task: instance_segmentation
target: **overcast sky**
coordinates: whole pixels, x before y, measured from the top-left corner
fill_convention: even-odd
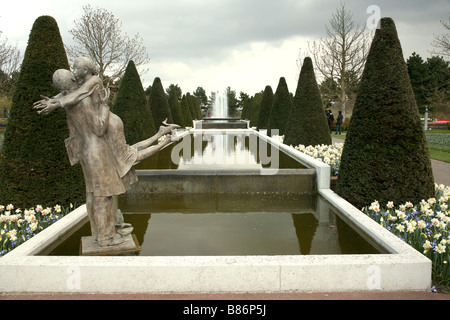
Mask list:
[[[160,77],[165,88],[172,84],[178,84],[184,93],[193,91],[201,85],[209,95],[211,91],[222,90],[229,86],[238,93],[243,91],[251,95],[264,89],[266,85],[271,85],[275,92],[280,77],[285,77],[291,92],[295,92],[299,70],[296,63],[300,49],[306,50],[308,42],[325,36],[325,28],[332,14],[340,4],[340,0],[166,0],[63,0],[11,0],[2,2],[0,13],[0,29],[12,44],[17,44],[23,56],[31,28],[36,18],[42,15],[50,15],[57,20],[64,44],[73,44],[69,31],[73,26],[73,20],[80,17],[85,4],[106,9],[114,14],[122,23],[122,30],[130,35],[138,33],[143,37],[144,43],[151,60],[148,66],[149,71],[141,77],[144,87],[150,85],[155,77]],[[346,7],[353,13],[355,20],[364,25],[371,14],[366,12],[369,5],[377,5],[381,11],[381,17],[392,17],[396,23],[405,58],[415,51],[425,58],[431,56],[433,35],[445,33],[439,20],[447,20],[450,12],[450,0],[345,0]]]

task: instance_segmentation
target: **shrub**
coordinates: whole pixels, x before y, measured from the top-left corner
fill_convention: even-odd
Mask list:
[[[166,94],[164,89],[160,78],[156,77],[154,80],[151,91],[149,99],[150,106],[155,126],[158,128],[165,119],[168,119],[168,123],[173,123],[173,119],[170,110]]]
[[[57,203],[83,203],[85,199],[85,192],[83,175],[80,165],[71,167],[67,155],[64,140],[70,136],[64,110],[60,108],[48,115],[40,115],[33,109],[33,103],[41,99],[40,94],[50,97],[59,93],[53,85],[52,80],[53,73],[58,69],[69,69],[68,61],[57,23],[51,16],[40,16],[34,23],[29,38],[16,87],[13,96],[10,115],[5,134],[5,138],[0,159],[0,203],[12,203],[21,207],[28,207],[38,203],[47,206],[51,206]]]
[[[252,97],[250,98],[251,104],[252,105],[250,115],[250,127],[257,127],[261,107],[262,99],[262,95],[261,93],[257,93]]]
[[[258,119],[257,128],[258,130],[263,129],[267,129],[268,127],[268,123],[271,110],[273,102],[273,97],[274,95],[271,86],[266,86],[263,94]]]
[[[271,135],[271,129],[277,129],[279,135],[284,135],[285,131],[292,105],[291,98],[286,81],[284,77],[280,78],[278,86],[273,99],[273,103],[270,114],[268,124],[268,134]]]
[[[183,114],[182,113],[180,102],[178,101],[177,92],[174,90],[170,90],[168,101],[171,112],[173,118],[173,122],[181,127],[185,127]]]
[[[434,181],[428,148],[419,115],[395,25],[392,19],[384,17],[381,21],[381,28],[377,30],[369,53],[361,81],[342,156],[339,177],[337,184],[337,193],[357,207],[361,207],[375,199],[383,203],[390,201],[397,203],[418,202],[423,198],[432,197],[434,193]]]
[[[192,127],[193,125],[193,120],[190,111],[188,101],[186,95],[183,95],[181,102],[181,110],[183,115],[185,128],[186,127]]]
[[[322,100],[316,80],[311,58],[307,57],[304,61],[301,71],[295,96],[293,101],[292,108],[287,125],[285,137],[285,143],[289,145],[303,145],[308,146],[323,145],[329,145],[332,143],[329,129],[324,109],[322,105]]]
[[[156,130],[149,104],[146,96],[137,70],[133,61],[130,61],[127,66],[126,70],[120,84],[118,92],[113,106],[111,110],[122,119],[124,126],[124,132],[125,138],[128,144],[131,145],[148,138],[155,134]]]

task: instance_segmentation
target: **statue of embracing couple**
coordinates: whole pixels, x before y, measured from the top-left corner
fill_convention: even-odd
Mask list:
[[[113,197],[125,193],[137,179],[134,166],[138,162],[155,154],[172,141],[177,140],[175,134],[167,135],[180,126],[173,124],[168,124],[164,121],[156,135],[130,146],[126,142],[123,129],[123,122],[118,116],[111,112],[107,103],[109,92],[103,85],[93,61],[86,57],[79,57],[74,61],[73,72],[63,69],[57,70],[53,76],[53,83],[61,93],[52,98],[45,97],[41,100],[34,103],[34,108],[39,109],[38,114],[48,114],[58,108],[65,109],[70,136],[65,143],[71,165],[79,163],[82,167],[86,188],[86,204],[93,237],[100,247],[119,245],[124,242],[124,237],[130,234],[133,229],[130,225],[117,220],[113,204]],[[160,137],[168,135],[161,143],[153,145]]]

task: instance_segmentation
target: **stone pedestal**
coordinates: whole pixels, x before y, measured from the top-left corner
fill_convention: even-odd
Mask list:
[[[126,235],[125,240],[122,244],[114,246],[100,247],[96,241],[94,241],[92,236],[86,237],[81,237],[80,250],[80,256],[93,256],[116,255],[123,255],[135,253],[141,251],[140,246],[134,234],[131,234],[127,236]]]

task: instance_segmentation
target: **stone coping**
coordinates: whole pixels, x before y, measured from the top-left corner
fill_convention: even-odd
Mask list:
[[[320,194],[329,201],[332,206],[340,210],[344,209],[346,217],[366,234],[390,252],[390,254],[282,256],[171,256],[167,257],[113,256],[37,256],[38,252],[47,247],[74,225],[86,220],[87,216],[85,206],[81,206],[51,226],[0,259],[0,292],[7,293],[33,292],[88,293],[157,293],[270,292],[401,291],[428,291],[431,286],[431,261],[396,237],[330,190],[321,190]]]

